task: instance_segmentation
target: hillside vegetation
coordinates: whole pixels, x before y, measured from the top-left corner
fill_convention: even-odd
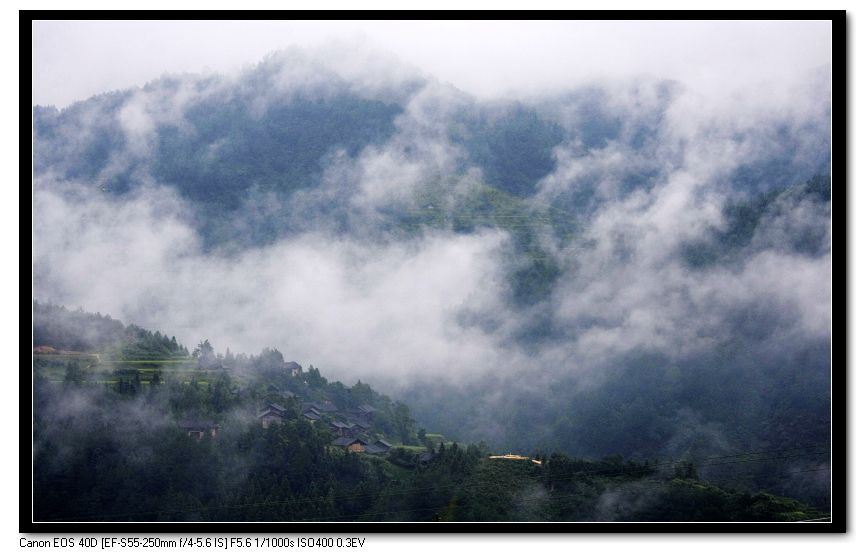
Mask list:
[[[162,366],[157,370],[131,368],[112,383],[93,381],[93,366],[83,366],[79,354],[55,352],[54,356],[68,359],[62,383],[45,378],[46,366],[34,360],[34,450],[35,520],[40,521],[260,521],[267,520],[558,521],[633,520],[794,521],[821,517],[825,514],[800,502],[767,494],[727,489],[698,480],[699,465],[683,462],[626,462],[617,456],[598,461],[575,459],[561,453],[535,453],[535,461],[490,458],[487,445],[447,442],[442,435],[418,430],[408,408],[360,382],[350,387],[325,379],[317,369],[289,372],[280,352],[268,348],[258,356],[214,356],[220,367],[199,368],[210,343],[202,342],[187,363],[188,380]],[[396,445],[384,456],[355,453],[334,445],[328,416],[312,423],[301,416],[303,400],[331,403],[339,410],[366,404],[375,407],[370,433],[393,440]],[[50,347],[77,344],[116,344],[92,330],[100,323],[122,339],[124,325],[107,317],[36,304],[40,313],[39,334]],[[256,416],[260,407],[278,401],[288,406],[285,423],[263,428]],[[52,335],[43,324],[47,315],[89,322]],[[183,425],[191,418],[219,426],[216,435],[196,438]],[[115,362],[128,368],[129,360],[119,359]]]

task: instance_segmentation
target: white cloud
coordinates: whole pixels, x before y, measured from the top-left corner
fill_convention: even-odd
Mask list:
[[[694,271],[683,262],[681,246],[722,225],[722,208],[733,197],[727,181],[731,171],[779,149],[771,129],[781,121],[795,130],[822,121],[828,101],[819,73],[811,73],[792,90],[811,92],[765,111],[762,96],[753,105],[650,79],[625,79],[597,86],[624,130],[604,146],[588,151],[576,136],[589,115],[568,104],[552,114],[572,136],[555,150],[556,168],[543,182],[538,202],[555,201],[557,194],[585,189],[601,199],[579,218],[577,238],[563,250],[549,252],[564,268],[548,307],[564,340],[548,342],[528,353],[515,338],[542,310],[518,310],[508,301],[506,235],[494,231],[463,235],[430,231],[402,242],[375,232],[381,209],[409,205],[413,192],[446,181],[451,192],[469,189],[478,181],[478,169],[462,166],[467,154],[449,140],[448,118],[456,111],[475,100],[446,85],[431,82],[411,96],[387,143],[366,147],[354,158],[341,151],[327,157],[321,186],[297,192],[289,206],[276,206],[268,194],[250,193],[244,214],[265,221],[284,208],[306,224],[295,233],[270,245],[232,253],[202,250],[185,205],[168,188],[147,188],[127,200],[56,193],[38,183],[35,194],[34,265],[36,298],[105,312],[129,322],[176,335],[190,347],[205,337],[220,348],[251,352],[274,345],[291,358],[321,366],[327,375],[384,381],[389,386],[432,374],[456,378],[520,374],[525,385],[548,383],[563,373],[601,374],[615,356],[639,350],[658,350],[674,358],[709,350],[737,331],[730,319],[755,305],[777,315],[770,332],[774,346],[801,338],[824,338],[829,328],[829,255],[801,256],[780,240],[793,229],[802,229],[826,214],[813,206],[787,206],[794,217],[767,219],[758,230],[756,242],[737,264]],[[183,78],[177,93],[150,86],[133,92],[119,115],[131,147],[117,154],[116,164],[127,163],[150,148],[156,124],[183,125],[182,108],[196,92]],[[388,90],[409,72],[373,61],[367,74],[367,52],[333,64],[362,91]],[[333,53],[297,58],[297,51],[271,59],[282,87],[273,94],[321,84],[314,67],[333,58]],[[337,205],[349,213],[353,232],[348,238],[315,218],[315,206]],[[630,190],[623,181],[631,174],[652,173],[651,182]],[[816,150],[808,136],[793,143],[805,158]],[[653,131],[641,147],[628,142],[646,125]],[[300,63],[300,69],[284,69],[285,56]]]
[[[203,252],[171,193],[163,188],[142,192],[132,201],[105,200],[91,196],[82,201],[68,200],[43,189],[35,194],[35,210],[46,224],[36,226],[34,240],[35,293],[39,299],[80,306],[175,335],[191,347],[205,337],[221,348],[228,346],[235,351],[256,352],[267,346],[279,347],[287,356],[326,367],[327,374],[349,378],[387,376],[396,380],[427,371],[450,376],[467,367],[490,369],[502,361],[494,338],[457,323],[465,311],[488,311],[498,306],[501,275],[492,255],[504,238],[497,233],[457,236],[436,233],[413,241],[379,245],[309,233],[234,256]]]
[[[744,83],[776,86],[782,91],[805,71],[829,64],[829,22],[814,21],[286,21],[110,21],[45,21],[34,24],[34,103],[64,106],[93,94],[142,84],[167,72],[235,71],[264,57],[267,53],[293,46],[306,47],[347,40],[374,45],[442,80],[481,97],[535,94],[593,82],[638,74],[681,81],[710,97],[727,98]],[[337,70],[363,84],[371,79],[378,85],[394,74],[395,61],[356,53],[352,56],[335,56]]]

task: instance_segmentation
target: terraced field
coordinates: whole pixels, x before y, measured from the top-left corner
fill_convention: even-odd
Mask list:
[[[77,352],[63,352],[65,353],[33,354],[33,367],[34,375],[53,382],[62,382],[66,376],[68,365],[77,363],[84,381],[103,384],[111,384],[123,379],[133,379],[137,373],[139,381],[143,384],[148,384],[154,379],[154,375],[159,374],[162,381],[178,381],[186,383],[194,380],[201,383],[207,382],[210,375],[221,370],[211,371],[198,368],[196,360],[190,357],[178,357],[162,359],[112,359],[104,354]]]

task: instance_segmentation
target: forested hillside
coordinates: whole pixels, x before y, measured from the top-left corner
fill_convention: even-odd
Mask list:
[[[824,513],[795,500],[711,485],[699,480],[699,471],[718,462],[653,461],[625,462],[617,455],[598,461],[571,458],[564,454],[535,452],[535,457],[493,458],[487,445],[434,442],[424,429],[416,432],[409,408],[359,382],[351,387],[325,379],[316,368],[298,372],[277,350],[266,350],[259,356],[218,356],[232,366],[207,371],[164,364],[154,374],[145,369],[122,373],[114,383],[94,381],[93,367],[74,367],[78,360],[70,356],[64,381],[51,381],[43,359],[34,363],[34,459],[35,521],[391,521],[580,521],[613,520],[794,521],[821,517]],[[334,438],[335,414],[362,405],[374,415],[365,434],[389,437],[388,451],[353,452]],[[287,406],[281,423],[264,426],[256,408],[279,401]],[[110,318],[35,304],[46,314],[101,322]],[[314,421],[302,407],[305,399],[333,409]],[[766,455],[739,455],[726,460],[753,463]],[[196,348],[196,359],[210,351],[208,341]],[[78,329],[96,338],[100,334],[82,326]],[[814,451],[789,450],[801,457]]]

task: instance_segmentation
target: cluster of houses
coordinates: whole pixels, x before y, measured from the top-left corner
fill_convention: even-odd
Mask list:
[[[330,401],[326,401],[301,403],[301,417],[311,423],[326,422],[334,437],[331,444],[351,452],[381,455],[388,453],[393,446],[385,440],[371,437],[370,433],[373,419],[377,411],[372,405],[364,404],[343,410]],[[219,425],[213,422],[204,420],[183,420],[177,425],[191,437],[200,440],[205,436],[216,438],[219,430]],[[273,425],[283,424],[291,415],[289,409],[277,403],[269,403],[258,416],[261,426],[266,429]],[[289,401],[298,399],[296,395],[289,391],[280,391],[274,386],[270,386],[269,391]],[[299,375],[302,371],[301,366],[295,362],[284,363],[282,368],[294,376]]]
[[[373,407],[367,404],[345,410],[341,410],[329,400],[321,402],[306,402],[301,404],[301,416],[312,424],[318,422],[325,418],[329,421],[328,425],[335,437],[331,443],[335,446],[341,447],[351,452],[379,455],[385,454],[392,448],[391,444],[382,439],[373,439],[368,435],[372,425],[372,420],[377,410]],[[274,424],[282,424],[288,416],[288,409],[278,404],[270,403],[265,408],[258,416],[263,428],[267,428]]]
[[[317,423],[325,419],[334,436],[331,445],[342,448],[349,452],[376,455],[386,455],[393,446],[384,439],[370,437],[372,420],[377,410],[368,404],[345,410],[341,410],[330,401],[301,403],[301,416],[311,423]],[[199,440],[205,437],[214,438],[218,436],[220,425],[212,421],[187,419],[178,422],[178,426],[192,438]],[[288,408],[275,403],[269,403],[258,416],[261,425],[265,429],[275,424],[282,424],[290,417]],[[435,452],[423,452],[417,460],[423,465],[429,463],[435,456]],[[527,459],[529,458],[508,455],[490,458]],[[286,392],[292,397],[292,393]]]

